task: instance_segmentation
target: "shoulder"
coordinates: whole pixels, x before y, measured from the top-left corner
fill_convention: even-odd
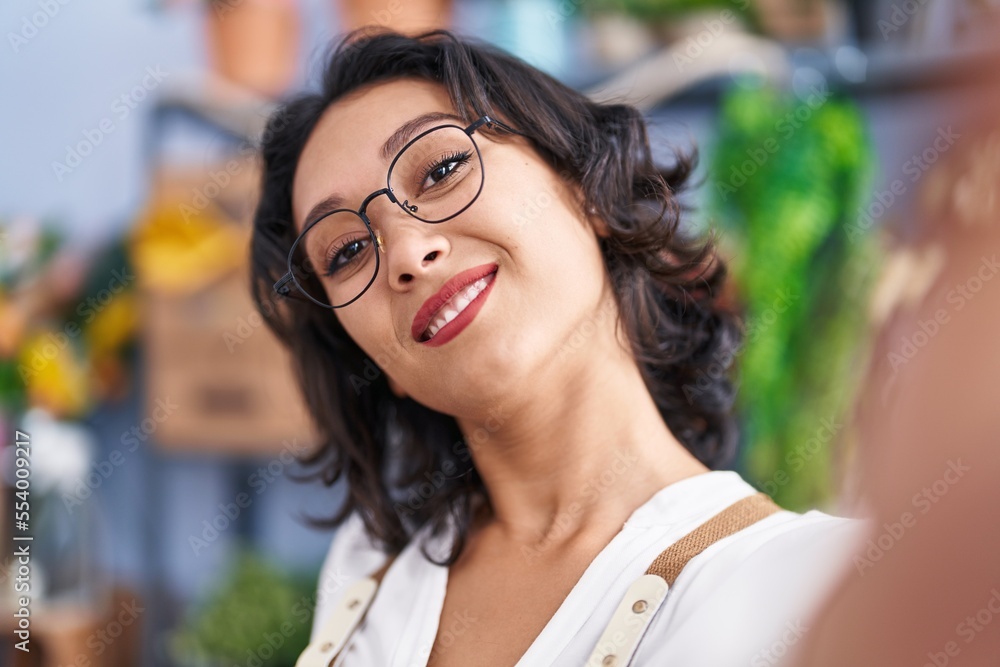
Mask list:
[[[766,496],[743,478],[738,472],[729,470],[716,470],[676,482],[657,493],[648,503],[633,514],[626,524],[641,528],[661,528],[692,529],[740,501],[753,496]],[[778,507],[780,510],[720,541],[718,547],[739,545],[743,548],[755,549],[773,540],[808,540],[809,534],[824,535],[833,533],[850,539],[850,534],[863,529],[865,521],[837,516],[815,508],[801,513]]]
[[[375,546],[368,535],[360,515],[356,511],[351,513],[335,533],[321,569],[317,584],[316,603],[311,636],[312,642],[329,617],[334,605],[351,585],[358,580],[378,570],[387,561],[388,555]]]
[[[707,595],[724,586],[732,594],[746,586],[746,592],[760,593],[765,587],[769,589],[769,597],[774,600],[787,594],[787,598],[802,601],[817,597],[852,564],[850,556],[868,533],[869,521],[837,516],[815,508],[803,513],[782,509],[719,541],[707,549],[704,554],[691,560],[675,583]],[[724,476],[718,475],[722,480],[715,489],[714,507],[707,505],[696,519],[699,524],[725,505],[760,492],[733,471]],[[793,589],[798,578],[805,590]]]
[[[735,535],[731,545],[722,544],[713,567],[729,565],[755,588],[760,589],[763,585],[770,586],[776,598],[786,597],[791,601],[804,603],[822,596],[837,579],[845,574],[852,562],[852,555],[869,531],[869,521],[837,516],[815,509],[802,513],[783,510]]]
[[[685,664],[733,664],[770,665],[774,657],[789,651],[810,627],[813,616],[838,582],[852,570],[852,557],[871,527],[867,521],[836,516],[815,509],[802,513],[782,510],[716,543],[684,568],[670,593],[671,601],[655,624],[658,639],[645,648],[645,657]]]

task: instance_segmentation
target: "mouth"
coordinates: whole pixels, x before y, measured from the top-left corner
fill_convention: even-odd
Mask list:
[[[498,268],[497,263],[489,263],[461,272],[446,282],[438,292],[425,301],[414,319],[411,332],[417,342],[430,346],[442,345],[456,336],[470,323],[481,308],[491,290]]]

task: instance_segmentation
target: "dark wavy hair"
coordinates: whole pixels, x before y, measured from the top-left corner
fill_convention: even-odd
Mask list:
[[[459,530],[444,566],[454,564],[466,543],[476,497],[490,502],[455,419],[392,393],[385,375],[349,336],[328,309],[286,298],[277,303],[271,286],[286,272],[287,253],[296,236],[291,203],[292,184],[301,152],[325,108],[361,86],[407,76],[442,84],[458,114],[469,122],[487,113],[524,133],[540,156],[567,181],[581,187],[585,201],[608,226],[609,236],[598,239],[624,328],[649,391],[670,430],[693,455],[711,469],[726,465],[735,454],[737,433],[732,407],[735,390],[726,372],[742,339],[738,319],[717,302],[726,271],[711,239],[687,238],[678,227],[683,209],[676,196],[696,164],[697,152],[679,153],[667,168],[654,164],[644,121],[637,109],[624,104],[599,104],[498,48],[438,30],[411,37],[383,30],[353,32],[331,49],[319,90],[292,98],[269,118],[262,142],[263,177],[251,243],[253,297],[270,328],[290,351],[299,385],[320,437],[319,447],[301,460],[312,477],[329,486],[346,475],[347,496],[339,512],[314,524],[338,526],[356,509],[372,539],[389,553],[398,553],[421,527],[429,523],[430,535],[439,535],[451,516]],[[501,131],[483,128],[499,141],[506,140]]]

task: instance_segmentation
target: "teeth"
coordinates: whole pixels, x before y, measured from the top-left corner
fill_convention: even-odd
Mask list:
[[[428,327],[426,340],[432,339],[440,329],[455,318],[460,313],[487,287],[488,283],[487,278],[481,278],[465,288],[454,297],[449,305],[454,307],[439,312]]]

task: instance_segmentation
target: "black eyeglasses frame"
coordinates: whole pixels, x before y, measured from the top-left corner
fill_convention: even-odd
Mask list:
[[[379,250],[384,251],[380,235],[376,234],[366,213],[367,206],[379,196],[386,195],[391,202],[397,205],[410,216],[429,224],[436,224],[450,220],[464,212],[477,200],[485,184],[485,169],[480,148],[472,135],[475,131],[484,126],[492,129],[496,127],[511,133],[524,136],[523,134],[488,115],[484,115],[465,128],[451,123],[438,125],[423,131],[409,140],[395,155],[388,168],[386,178],[386,186],[367,195],[357,210],[342,208],[327,212],[305,226],[292,245],[288,253],[286,273],[274,284],[273,289],[276,294],[288,298],[305,299],[324,308],[333,309],[345,307],[357,301],[370,287],[375,281],[380,267]],[[482,178],[475,196],[457,212],[439,220],[426,220],[417,215],[417,206],[409,204],[408,200],[400,201],[396,197],[390,184],[393,169],[400,158],[410,146],[432,132],[450,127],[460,129],[468,136],[474,147],[479,161]],[[345,211],[359,216],[364,224],[376,249],[375,255],[376,265],[370,280],[357,296],[340,305],[333,305],[320,301],[309,294],[299,283],[296,277],[293,259],[296,249],[309,230],[328,216]]]

